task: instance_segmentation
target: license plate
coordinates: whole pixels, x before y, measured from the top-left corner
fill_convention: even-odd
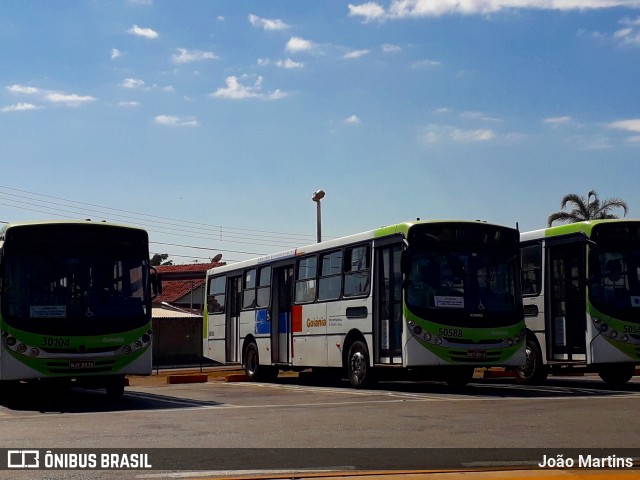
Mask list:
[[[72,369],[91,369],[95,367],[95,365],[94,361],[70,361],[69,367]]]
[[[467,357],[472,358],[486,358],[486,351],[468,351],[467,353]]]

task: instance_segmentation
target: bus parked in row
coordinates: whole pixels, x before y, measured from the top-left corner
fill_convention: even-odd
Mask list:
[[[0,231],[0,388],[6,392],[10,381],[64,382],[70,385],[106,388],[108,397],[119,398],[123,394],[126,374],[148,375],[152,372],[151,331],[151,281],[147,232],[141,229],[88,221],[48,222],[7,224]]]
[[[309,368],[325,373],[339,372],[357,389],[372,382],[374,374],[417,373],[419,378],[434,378],[458,387],[469,382],[476,367],[498,366],[515,367],[524,364],[524,322],[521,295],[521,277],[519,257],[519,232],[514,229],[475,221],[418,221],[404,223],[208,270],[203,339],[204,356],[220,363],[243,365],[250,379],[274,379],[280,370],[301,370]]]
[[[613,385],[621,385],[630,380],[640,359],[640,221],[616,220],[580,222],[521,234],[521,247],[523,278],[523,301],[527,328],[526,351],[526,364],[514,372],[519,383],[534,383],[544,381],[549,373],[559,373],[577,369],[597,372],[604,381]]]

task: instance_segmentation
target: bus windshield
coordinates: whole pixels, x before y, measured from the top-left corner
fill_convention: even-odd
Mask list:
[[[605,223],[594,226],[592,234],[592,244],[590,245],[588,286],[589,298],[595,308],[605,314],[624,320],[632,322],[640,322],[640,226],[634,222],[617,222],[615,223]]]
[[[589,287],[589,297],[594,306],[603,313],[624,320],[635,322],[640,322],[640,244],[635,246],[608,248],[602,247],[595,249],[591,256]]]
[[[148,255],[137,249],[125,248],[111,235],[106,239],[102,239],[99,246],[82,243],[82,248],[76,246],[70,237],[65,242],[49,241],[45,248],[39,248],[23,238],[18,242],[5,242],[4,255],[2,265],[2,316],[7,324],[26,331],[62,335],[94,335],[131,329],[145,324],[149,320],[150,304],[147,273]]]
[[[511,324],[515,314],[519,313],[519,288],[517,242],[515,237],[511,243],[491,241],[474,243],[468,240],[463,242],[440,236],[436,238],[423,238],[410,244],[409,252],[410,264],[406,270],[406,305],[415,315],[432,320],[460,326],[487,326],[487,324]]]

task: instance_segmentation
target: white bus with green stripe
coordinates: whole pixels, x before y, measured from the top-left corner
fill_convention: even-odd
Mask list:
[[[7,224],[0,231],[0,390],[9,395],[11,382],[21,381],[48,382],[107,389],[108,396],[116,398],[123,394],[126,374],[150,374],[152,369],[151,350],[151,296],[148,237],[143,229],[90,221],[71,221],[67,222],[40,222]]]
[[[476,367],[500,366],[515,367],[524,363],[524,326],[517,230],[477,221],[418,221],[404,223],[209,270],[207,274],[207,300],[204,315],[203,350],[205,357],[224,364],[243,364],[249,379],[274,379],[280,370],[307,370],[346,377],[355,388],[363,387],[376,378],[399,378],[407,373],[413,378],[441,380],[456,386],[468,384]]]
[[[640,360],[640,221],[622,220],[599,220],[581,222],[523,233],[521,239],[523,279],[523,299],[527,329],[527,359],[524,366],[516,371],[516,379],[521,383],[543,382],[549,373],[578,372],[597,372],[604,381],[613,385],[621,385],[630,380]]]

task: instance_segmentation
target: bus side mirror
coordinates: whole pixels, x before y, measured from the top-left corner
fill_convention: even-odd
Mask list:
[[[154,297],[158,295],[162,294],[162,281],[160,275],[154,267],[150,267],[150,281],[152,293]]]

